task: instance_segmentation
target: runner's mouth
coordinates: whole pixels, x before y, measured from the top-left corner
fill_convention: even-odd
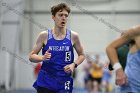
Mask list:
[[[62,22],[60,23],[64,25],[65,23],[66,22]]]

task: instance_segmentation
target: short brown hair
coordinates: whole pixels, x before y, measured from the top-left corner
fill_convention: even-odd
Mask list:
[[[68,13],[69,14],[71,10],[70,9],[67,5],[68,4],[62,3],[59,4],[52,7],[51,8],[51,12],[54,17],[56,13],[61,10],[65,9]]]

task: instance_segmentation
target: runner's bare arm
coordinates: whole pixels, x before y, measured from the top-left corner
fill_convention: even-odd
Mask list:
[[[38,54],[42,48],[45,41],[47,37],[47,31],[44,31],[40,33],[34,46],[32,50],[29,55],[29,59],[31,62],[35,62],[35,63],[43,61],[44,59],[42,55],[38,55]]]
[[[78,34],[79,33],[74,32],[73,35],[73,45],[78,55],[78,57],[75,62],[78,66],[80,64],[84,61],[85,57],[84,50],[82,45],[81,44]]]

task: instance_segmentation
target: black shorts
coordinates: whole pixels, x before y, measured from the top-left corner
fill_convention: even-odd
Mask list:
[[[100,84],[101,84],[102,78],[103,77],[99,78],[95,78],[90,75],[89,77],[91,80],[92,81],[96,81]]]
[[[55,92],[46,88],[40,87],[37,88],[37,93],[55,93]]]
[[[102,78],[92,78],[92,81],[97,81],[100,85],[101,83]]]

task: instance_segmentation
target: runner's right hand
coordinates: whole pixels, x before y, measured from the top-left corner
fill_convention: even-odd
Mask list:
[[[49,60],[51,57],[51,52],[50,54],[51,49],[48,49],[42,57],[43,60]]]

